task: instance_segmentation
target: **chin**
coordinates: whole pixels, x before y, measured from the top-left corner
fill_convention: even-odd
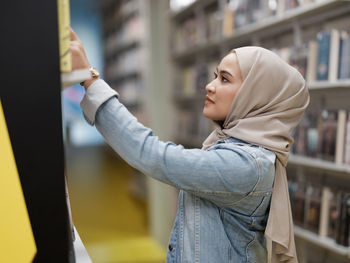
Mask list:
[[[214,115],[209,113],[204,109],[203,110],[203,116],[213,121],[216,121],[218,119],[217,116]]]

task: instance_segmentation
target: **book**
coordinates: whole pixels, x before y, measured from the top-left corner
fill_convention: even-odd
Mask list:
[[[307,62],[306,79],[308,83],[315,81],[317,78],[317,70],[316,72],[317,66],[317,62],[318,46],[318,42],[314,40],[310,40],[308,44],[308,53]]]
[[[338,75],[339,79],[349,79],[350,77],[350,38],[348,34],[344,32],[342,32],[340,41],[339,62],[339,70]]]
[[[307,119],[306,134],[306,155],[312,157],[316,157],[317,155],[318,145],[319,129],[318,124],[319,116],[316,111],[313,111],[306,114],[305,117]]]
[[[318,157],[322,159],[331,161],[335,161],[335,148],[336,144],[337,122],[337,111],[322,110],[321,116],[319,125],[320,132],[318,142]]]
[[[247,12],[248,14],[248,1],[242,0],[238,0],[235,6],[234,7],[234,24],[236,29],[240,28],[248,24],[249,22]]]
[[[248,12],[247,14],[249,23],[254,23],[260,21],[266,16],[267,16],[264,4],[265,1],[263,0],[251,0],[246,2],[248,2]]]
[[[305,43],[299,46],[292,48],[291,49],[289,57],[289,63],[299,71],[304,78],[306,77],[307,65],[308,49]]]
[[[300,182],[292,181],[293,182],[289,182],[289,191],[291,203],[292,212],[293,216],[293,220],[295,224],[300,226],[304,226],[305,206],[305,187],[304,183]]]
[[[335,163],[338,164],[342,164],[344,159],[343,160],[344,156],[345,137],[346,121],[346,111],[342,109],[341,108],[338,112],[337,131],[336,137],[335,156]]]
[[[234,31],[235,24],[234,15],[234,11],[233,6],[230,1],[229,3],[227,3],[225,8],[224,9],[223,19],[222,28],[222,34],[224,37],[228,37],[232,35],[233,35]]]
[[[348,118],[346,124],[345,133],[345,137],[344,154],[344,163],[348,165],[350,165],[350,115],[349,113]]]
[[[60,67],[61,72],[68,72],[72,71],[72,59],[70,47],[70,15],[69,0],[57,0],[58,14],[58,22],[59,44]]]
[[[217,39],[220,35],[220,31],[219,15],[217,11],[211,11],[213,12],[209,12],[206,17],[206,37],[208,40]],[[234,26],[233,24],[232,26]]]
[[[320,213],[321,209],[321,190],[320,192],[321,187],[316,185],[308,185],[306,189],[305,202],[305,213],[304,226],[311,231],[318,233],[319,231]]]
[[[295,132],[294,136],[293,153],[300,155],[306,155],[306,133],[307,127],[302,123],[300,123]]]
[[[341,192],[339,195],[338,202],[338,207],[339,215],[337,227],[336,238],[336,242],[341,245],[345,246],[349,246],[349,234],[350,214],[350,193],[345,192]]]
[[[338,68],[339,62],[338,64],[339,58],[339,50],[340,34],[338,30],[332,28],[331,33],[330,40],[329,59],[329,66],[328,81],[336,81],[338,77]]]
[[[329,200],[328,219],[327,236],[335,240],[336,238],[337,225],[339,220],[339,212],[337,206],[337,189],[332,189],[329,191],[328,200]]]
[[[329,30],[324,32],[319,32],[317,35],[318,45],[319,49],[318,50],[317,71],[317,80],[327,80],[328,78],[329,59],[330,39],[330,34]]]
[[[297,127],[293,135],[294,141],[294,143],[292,147],[292,151],[294,154],[303,155],[308,155],[308,149],[309,147],[310,155],[313,155],[313,152],[317,152],[317,150],[315,151],[314,141],[318,139],[318,134],[317,130],[315,133],[313,126],[312,128],[311,123],[313,124],[312,119],[310,121],[310,116],[311,118],[317,113],[306,113]]]

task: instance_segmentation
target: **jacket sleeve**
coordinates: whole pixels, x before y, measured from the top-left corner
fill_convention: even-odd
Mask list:
[[[153,134],[152,130],[140,124],[134,116],[121,104],[116,96],[112,96],[107,92],[104,93],[108,94],[105,101],[101,100],[99,105],[91,106],[89,101],[97,101],[96,95],[86,94],[85,102],[85,106],[82,106],[85,115],[89,123],[94,123],[109,145],[128,163],[145,174],[165,183],[169,184],[177,188],[195,193],[203,197],[216,199],[229,198],[233,202],[242,198],[252,191],[258,182],[260,177],[258,164],[254,157],[250,154],[238,147],[227,149],[216,149],[207,151],[199,149],[186,149],[180,145],[176,145],[171,142],[162,142],[158,137]],[[90,111],[90,120],[86,113]]]

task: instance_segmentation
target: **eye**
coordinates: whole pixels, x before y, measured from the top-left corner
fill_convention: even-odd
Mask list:
[[[221,76],[222,83],[223,82],[228,82],[228,79],[223,76]]]
[[[218,76],[216,72],[214,72],[214,78],[215,80]]]

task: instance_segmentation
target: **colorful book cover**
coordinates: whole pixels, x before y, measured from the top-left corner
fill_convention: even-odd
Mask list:
[[[322,118],[320,118],[322,123],[320,125],[320,133],[318,145],[318,154],[320,158],[326,160],[331,161],[335,161],[336,140],[337,128],[337,111],[332,111],[324,110],[321,114]]]
[[[329,59],[330,43],[331,35],[330,31],[322,31],[324,32],[319,32],[317,35],[318,45],[319,47],[318,52],[317,73],[317,80],[328,80],[329,64]]]

